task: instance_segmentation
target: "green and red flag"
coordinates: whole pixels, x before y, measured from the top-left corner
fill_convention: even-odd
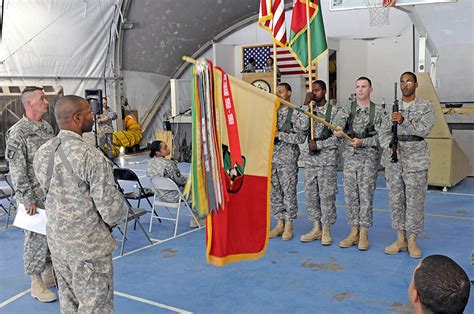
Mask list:
[[[327,45],[321,6],[319,0],[294,0],[293,6],[291,26],[290,29],[290,39],[288,45],[291,52],[300,65],[306,72],[309,70],[308,53],[308,38],[307,34],[308,30],[308,22],[309,24],[311,50],[311,60],[314,65],[318,57],[327,51]],[[306,2],[309,6],[309,17],[307,14]]]

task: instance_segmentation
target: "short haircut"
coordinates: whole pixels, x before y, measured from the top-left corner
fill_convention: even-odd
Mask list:
[[[268,57],[267,60],[268,63],[268,60],[272,60],[272,65],[274,62],[274,61],[273,57]]]
[[[22,91],[22,95],[26,93],[35,91],[39,90],[42,91],[43,89],[42,87],[34,86],[28,86]]]
[[[312,82],[313,86],[315,84],[319,85],[323,90],[327,90],[326,83],[324,81],[320,80],[316,80]]]
[[[277,85],[280,86],[284,86],[286,90],[291,92],[292,90],[291,86],[289,86],[291,85],[285,82],[281,82]]]
[[[447,256],[439,255],[431,255],[422,260],[414,275],[414,285],[419,294],[421,304],[424,310],[434,313],[462,313],[468,302],[470,290],[470,281],[466,273],[457,263]]]
[[[360,77],[356,80],[356,82],[361,80],[365,80],[368,81],[370,87],[372,87],[372,83],[370,79],[368,77],[362,76]]]
[[[164,141],[157,140],[155,141],[153,141],[150,146],[150,158],[152,158],[156,156],[156,152],[160,150],[161,148],[161,143]]]
[[[249,63],[254,63],[255,61],[256,60],[252,57],[251,56],[248,60]]]
[[[56,102],[55,107],[55,117],[58,122],[65,121],[69,119],[76,113],[77,113],[82,109],[81,104],[88,104],[88,102],[83,98],[79,96],[75,95],[67,95],[62,97]]]
[[[43,91],[43,89],[42,87],[34,86],[28,86],[22,91],[21,95],[21,99],[23,104],[26,105],[25,103],[26,101],[26,94],[31,92],[38,91]]]
[[[102,100],[106,100],[107,101],[108,100],[106,96],[104,96],[103,95]]]
[[[416,84],[417,82],[417,78],[416,74],[412,73],[414,72],[407,71],[403,73],[400,77],[400,78],[405,75],[409,75],[412,76],[413,79]]]

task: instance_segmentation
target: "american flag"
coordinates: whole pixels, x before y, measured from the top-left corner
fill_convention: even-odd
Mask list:
[[[277,60],[276,64],[281,73],[283,82],[285,76],[298,75],[306,74],[306,78],[307,86],[308,88],[308,76],[299,65],[298,63],[291,53],[288,48],[277,47]],[[255,70],[262,70],[266,64],[267,57],[273,57],[273,45],[266,45],[264,46],[251,46],[243,47],[243,65],[242,69],[248,64],[248,60],[251,56],[255,59],[256,63]],[[317,71],[314,67],[313,72],[313,80],[315,80],[315,74]]]
[[[272,35],[274,42],[278,45],[282,47],[286,46],[287,42],[286,30],[285,21],[285,17],[284,0],[261,0],[260,5],[259,17],[258,24],[263,28],[267,29]]]

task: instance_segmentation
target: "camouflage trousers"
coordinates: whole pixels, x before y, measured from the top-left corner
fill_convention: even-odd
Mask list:
[[[58,260],[52,255],[54,269],[58,283],[58,292],[59,296],[61,313],[114,313],[113,300],[113,273],[112,254],[89,261]]]
[[[337,216],[335,203],[338,190],[337,183],[337,171],[336,166],[331,166],[311,167],[306,164],[304,178],[308,215],[310,221],[320,221],[323,225],[328,224],[335,224]]]
[[[99,146],[103,151],[109,158],[113,158],[112,151],[112,145],[113,137],[113,133],[104,133],[98,135],[98,142]],[[105,144],[107,144],[107,149],[105,149]]]
[[[24,253],[23,257],[24,263],[24,270],[26,274],[31,275],[36,274],[40,276],[45,269],[47,262],[50,262],[50,253],[48,247],[46,236],[41,234],[24,230],[25,237],[24,242]]]
[[[272,172],[271,183],[272,187],[270,196],[271,200],[271,214],[277,219],[291,220],[296,219],[298,209],[296,196],[297,192],[298,169],[297,165],[280,165],[272,164]]]
[[[424,224],[424,205],[425,195],[427,188],[428,170],[424,170],[415,172],[403,172],[401,166],[401,162],[388,164],[386,168],[385,175],[388,190],[390,198],[392,224],[392,228],[400,231],[405,230],[409,236],[412,234],[416,235],[422,232]]]
[[[343,172],[343,186],[345,201],[347,207],[346,214],[349,226],[358,226],[371,227],[373,224],[373,200],[376,183],[378,168],[379,165],[377,156],[368,156],[363,153],[358,155],[354,155],[349,158],[345,158]]]

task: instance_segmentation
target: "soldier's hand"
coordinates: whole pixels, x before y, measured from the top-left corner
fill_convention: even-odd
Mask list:
[[[316,140],[313,139],[309,141],[309,150],[313,152],[316,152],[318,148],[317,149],[317,145]]]
[[[337,137],[341,137],[343,132],[342,128],[338,126],[337,126],[335,130],[333,132]]]
[[[33,204],[29,205],[25,205],[25,208],[28,215],[35,215],[37,213],[36,208],[36,204]]]
[[[354,148],[357,148],[361,146],[362,144],[362,139],[357,138],[353,138],[351,142],[351,143]]]
[[[399,124],[403,123],[404,118],[402,114],[400,113],[402,112],[395,112],[391,114],[391,119],[393,122],[397,122],[397,124]]]
[[[304,103],[305,105],[309,105],[309,104],[313,98],[312,92],[307,92],[306,97]]]

